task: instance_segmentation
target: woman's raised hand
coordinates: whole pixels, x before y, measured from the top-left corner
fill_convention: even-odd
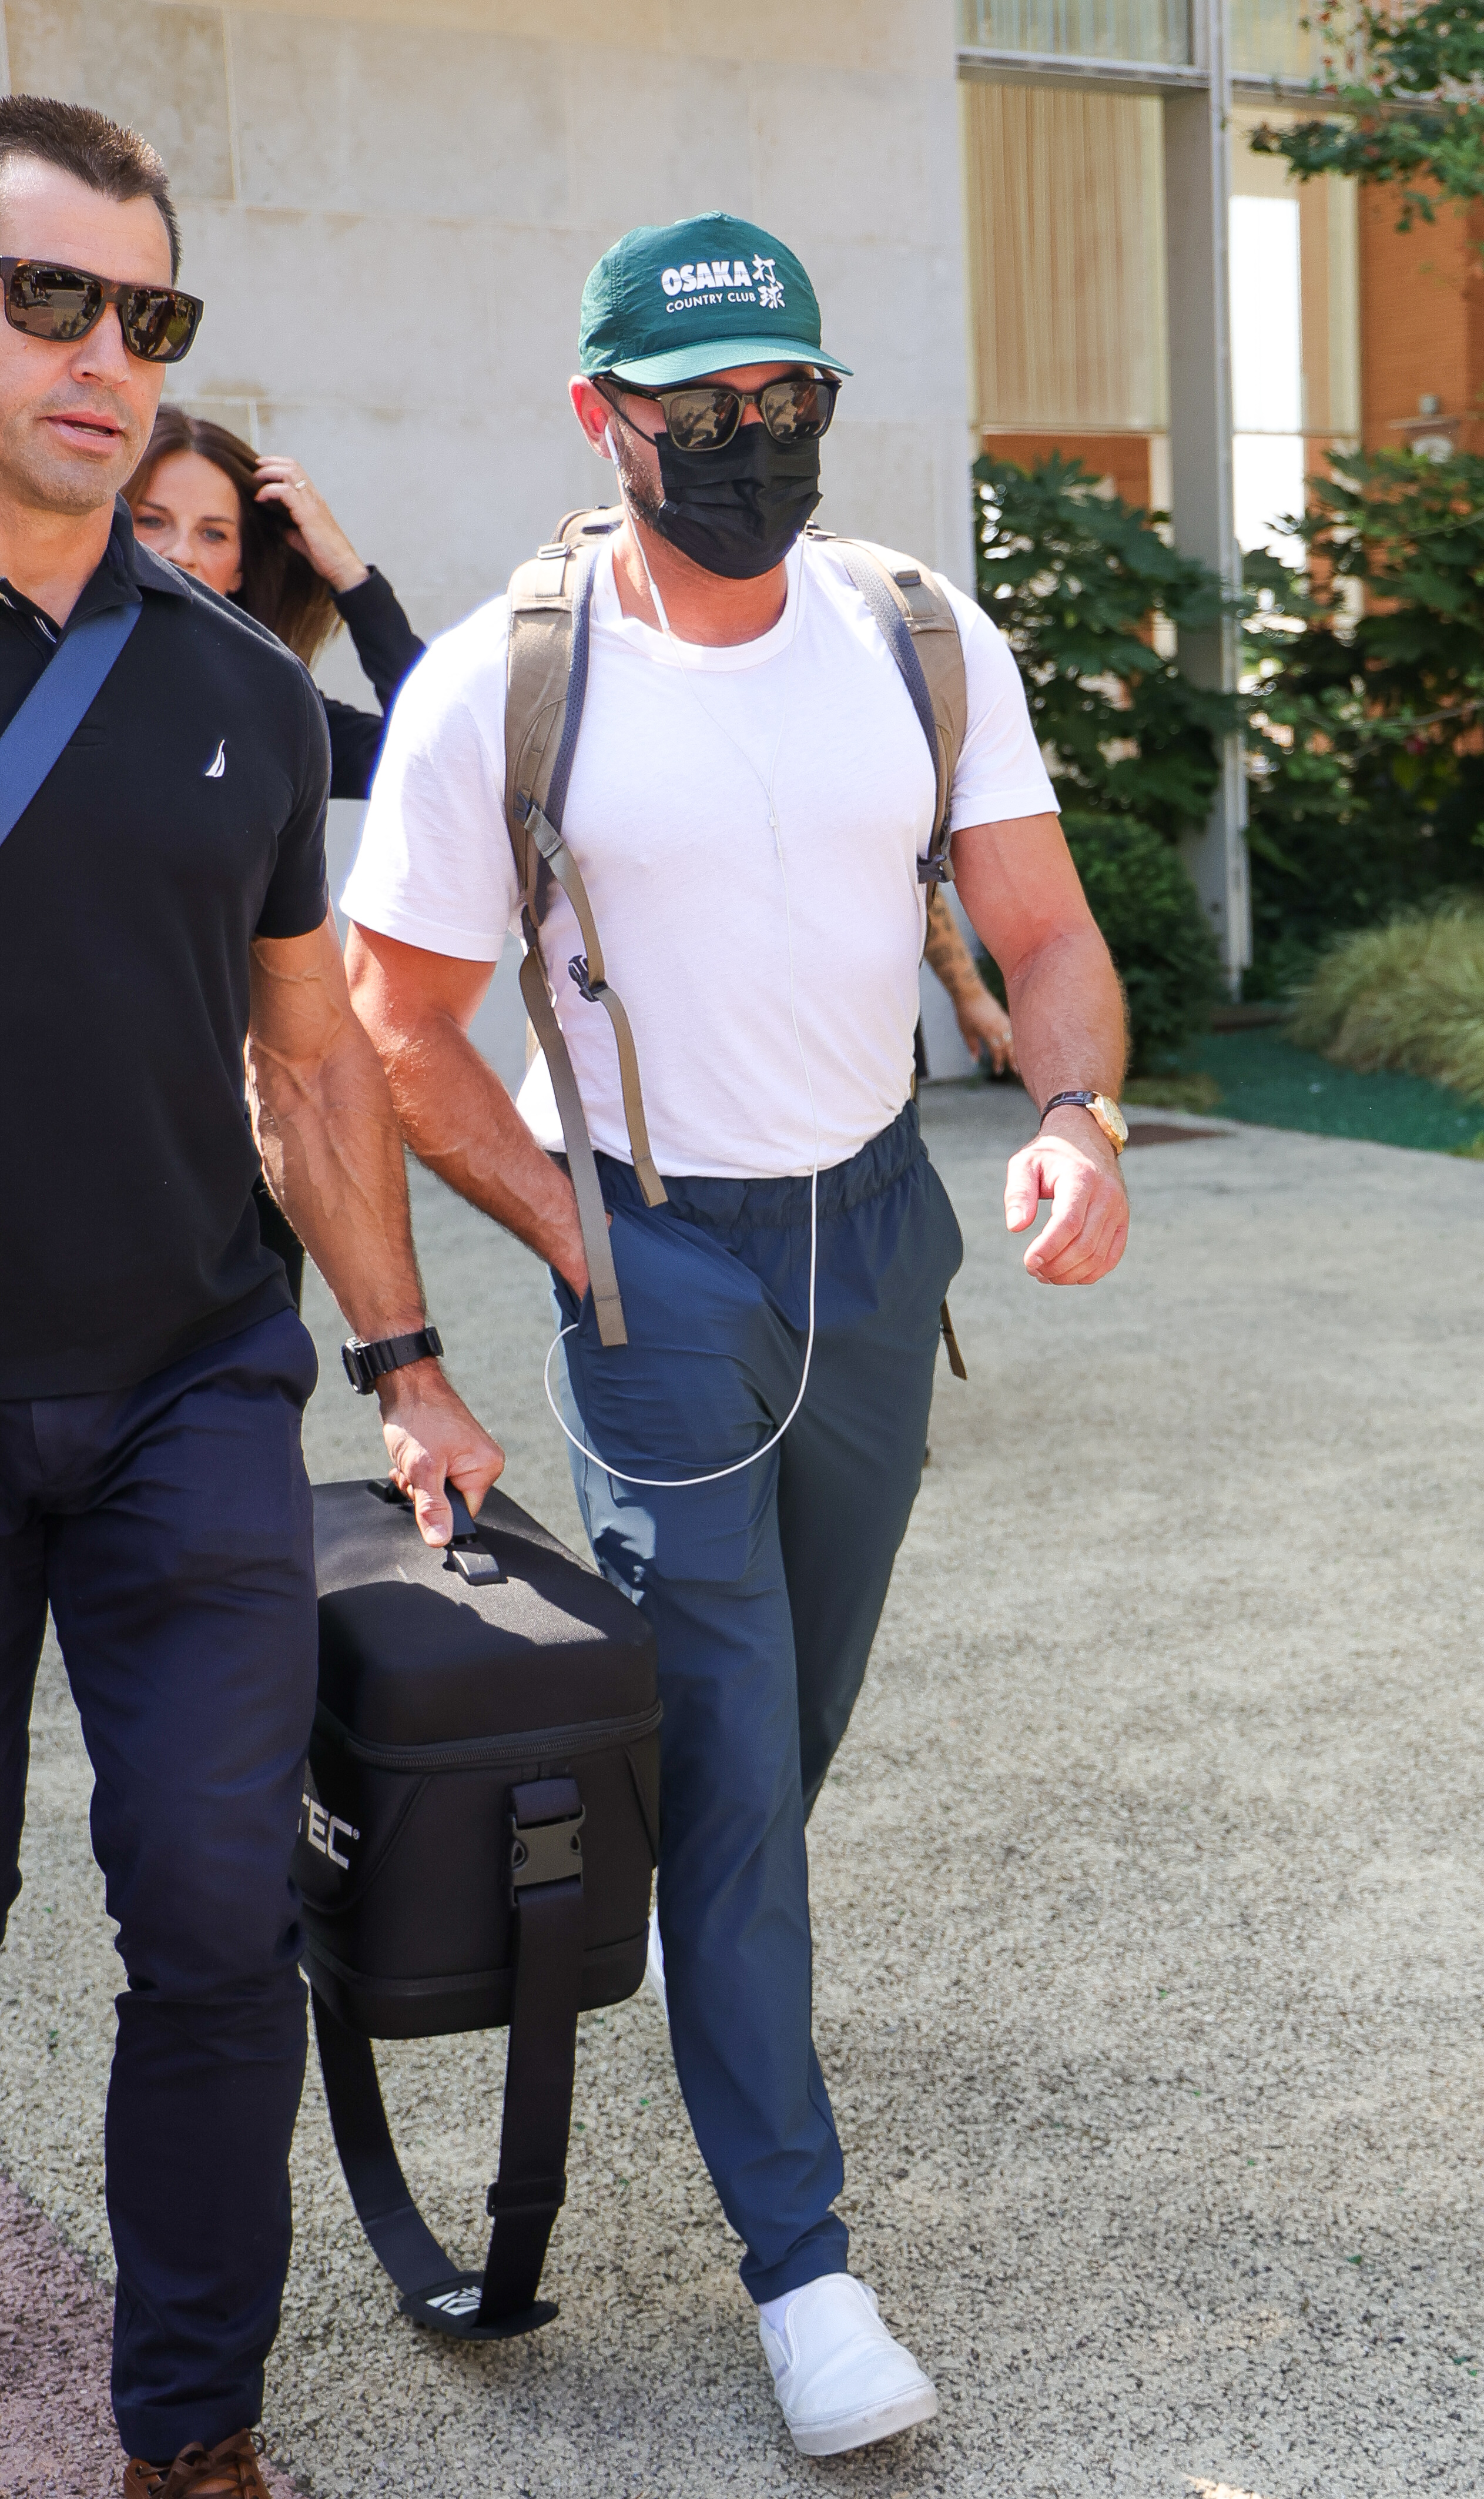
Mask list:
[[[265,454],[258,461],[256,502],[281,503],[291,525],[287,533],[289,543],[302,553],[335,592],[345,593],[367,579],[369,568],[363,563],[316,488],[308,480],[300,465],[289,455]]]

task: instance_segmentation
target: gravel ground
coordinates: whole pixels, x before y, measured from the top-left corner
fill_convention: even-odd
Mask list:
[[[314,2494],[659,2499],[714,2491],[920,2494],[1356,2499],[1480,2487],[1484,2327],[1479,2316],[1480,1613],[1479,1246],[1484,1166],[1250,1127],[1130,1155],[1136,1242],[1116,1278],[1091,1294],[1033,1289],[997,1217],[1002,1152],[1025,1128],[1024,1097],[974,1085],[930,1095],[926,1124],[971,1246],[952,1303],[972,1379],[941,1379],[928,1469],[861,1707],[813,1827],[820,2039],[846,2147],[856,2263],[941,2385],[939,2422],[893,2447],[823,2465],[797,2459],[779,2425],[727,2235],[689,2140],[659,2015],[647,1997],[584,2022],[570,2190],[547,2273],[563,2318],[532,2341],[473,2352],[410,2330],[354,2227],[313,2082],[295,2150],[298,2241],[267,2421],[276,2454]],[[100,2127],[116,1968],[85,1841],[86,1765],[53,1659],[39,1696],[25,1881],[0,1971],[0,2161],[101,2280],[107,2277]],[[420,1182],[420,1242],[456,1374],[509,1446],[508,1489],[562,1534],[576,1530],[558,1437],[539,1398],[545,1291],[530,1260]],[[498,2136],[500,2039],[387,2050],[387,2099],[429,2216],[474,2260]],[[307,1426],[316,1475],[374,1464],[369,1421],[329,1373]],[[336,1330],[322,1295],[309,1313],[327,1353]]]

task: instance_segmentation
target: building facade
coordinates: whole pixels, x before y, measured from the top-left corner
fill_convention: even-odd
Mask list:
[[[856,370],[825,449],[829,518],[915,550],[963,582],[971,577],[965,483],[966,356],[952,0],[756,0],[745,10],[641,0],[2,0],[9,85],[91,103],[140,127],[162,150],[181,200],[186,281],[209,307],[196,345],[171,390],[258,443],[299,455],[360,545],[393,579],[422,632],[438,630],[495,593],[564,511],[605,487],[566,407],[581,283],[602,249],[629,226],[721,206],[787,233],[815,278],[834,347]]]
[[[1248,144],[1255,125],[1300,109],[1317,62],[1298,0],[757,0],[746,10],[637,0],[0,0],[0,73],[13,86],[91,102],[145,130],[170,164],[182,204],[187,280],[209,303],[197,348],[171,385],[189,405],[303,462],[427,635],[493,595],[562,511],[604,491],[565,404],[584,274],[626,226],[725,205],[786,233],[815,276],[832,345],[856,369],[824,449],[825,520],[921,555],[966,587],[973,581],[966,464],[981,447],[1022,461],[1059,445],[1134,502],[1170,510],[1178,542],[1230,578],[1329,448],[1362,439],[1483,448],[1484,291],[1467,219],[1397,237],[1392,203],[1333,179],[1301,187]],[[1186,853],[1236,985],[1248,950],[1242,771],[1234,742],[1210,825],[1192,831]],[[1235,639],[1213,632],[1181,654],[1206,682],[1235,683]],[[941,1002],[929,989],[935,1066],[965,1066]],[[352,698],[360,678],[343,641],[327,656],[324,682]]]

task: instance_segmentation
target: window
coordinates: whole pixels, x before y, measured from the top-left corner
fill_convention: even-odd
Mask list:
[[[1305,79],[1317,75],[1321,67],[1319,39],[1305,22],[1307,12],[1298,0],[1230,0],[1229,33],[1230,66],[1234,74]]]
[[[960,0],[960,40],[965,47],[1168,65],[1185,65],[1192,60],[1188,0]]]
[[[1238,196],[1231,200],[1230,256],[1236,536],[1243,549],[1267,545],[1292,562],[1297,549],[1274,527],[1277,518],[1303,509],[1305,462],[1299,202],[1294,198]]]

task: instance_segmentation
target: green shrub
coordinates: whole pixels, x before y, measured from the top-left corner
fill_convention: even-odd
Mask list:
[[[1198,1115],[1210,1114],[1218,1108],[1222,1097],[1221,1087],[1217,1079],[1206,1072],[1176,1072],[1132,1079],[1123,1086],[1122,1100],[1139,1106],[1171,1108]]]
[[[1293,525],[1303,570],[1257,553],[1243,563],[1244,695],[1229,697],[1192,684],[1169,653],[1175,632],[1209,629],[1222,611],[1215,576],[1172,549],[1162,520],[1104,494],[1084,468],[1054,455],[1028,471],[984,458],[975,464],[979,596],[1020,663],[1033,720],[1063,805],[1106,822],[1128,820],[1172,843],[1204,821],[1217,783],[1219,738],[1245,718],[1255,961],[1243,987],[1249,998],[1291,996],[1339,931],[1374,925],[1484,880],[1484,456],[1459,455],[1440,465],[1402,450],[1336,457],[1327,475],[1308,480],[1309,507]],[[1135,1008],[1136,956],[1128,955],[1131,1013],[1142,1061],[1163,1050],[1166,1021],[1188,1032],[1194,1008],[1153,1002],[1190,997],[1205,976],[1181,949],[1182,970],[1148,968],[1149,1006]]]
[[[1477,732],[1484,720],[1484,457],[1461,454],[1439,464],[1402,450],[1336,457],[1329,475],[1308,480],[1309,509],[1294,529],[1311,568],[1307,585],[1269,557],[1248,558],[1247,668],[1260,682],[1249,705],[1250,828],[1256,978],[1248,995],[1283,995],[1307,950],[1315,955],[1339,931],[1381,923],[1484,878],[1484,757]]]
[[[1063,825],[1093,913],[1113,956],[1127,997],[1133,1068],[1145,1071],[1180,1049],[1221,992],[1219,951],[1175,843],[1207,814],[1218,778],[1217,741],[1240,716],[1237,699],[1194,685],[1168,654],[1174,629],[1208,628],[1221,612],[1221,585],[1203,566],[1177,553],[1151,516],[1105,494],[1081,464],[1053,455],[1029,471],[984,458],[974,464],[979,595],[1020,665],[1034,725],[1063,805]]]
[[[1193,1033],[1207,1026],[1210,1005],[1223,994],[1219,953],[1210,925],[1179,857],[1155,829],[1133,819],[1073,812],[1064,813],[1063,826],[1089,905],[1113,957],[1127,999],[1133,1074],[1145,1074],[1180,1051]]]
[[[983,457],[974,464],[979,598],[1019,662],[1037,737],[1046,748],[1063,804],[1134,817],[1173,839],[1205,820],[1220,775],[1215,740],[1238,724],[1238,698],[1193,684],[1167,651],[1175,629],[1208,629],[1222,611],[1220,583],[1204,566],[1176,552],[1150,515],[1100,491],[1098,481],[1079,463],[1054,455],[1027,470]]]
[[[1390,1067],[1434,1080],[1484,1105],[1484,905],[1463,898],[1428,915],[1404,915],[1383,927],[1355,932],[1327,953],[1298,1001],[1292,1039],[1362,1073]]]
[[[1153,828],[1128,817],[1103,817],[1075,811],[1063,814],[1063,828],[1092,913],[1108,944],[1124,989],[1128,1014],[1131,1072],[1141,1076],[1178,1053],[1193,1033],[1205,1027],[1211,1004],[1224,993],[1217,944],[1178,854]],[[1003,1002],[1005,985],[991,957],[982,959],[984,974]]]

